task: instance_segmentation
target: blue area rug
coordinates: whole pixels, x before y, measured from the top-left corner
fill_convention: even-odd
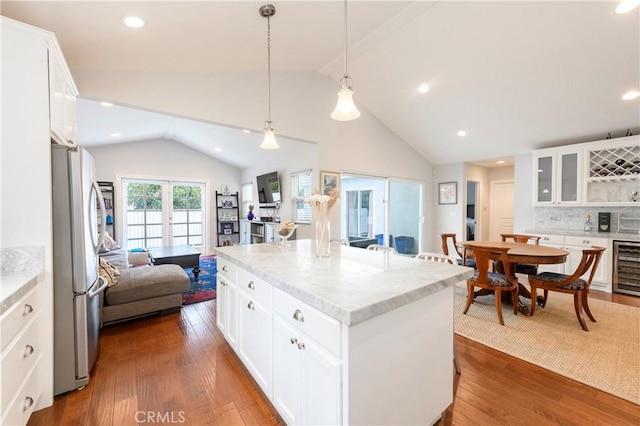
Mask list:
[[[184,268],[190,279],[190,286],[189,291],[183,294],[183,305],[191,304],[217,298],[216,297],[216,282],[217,264],[215,255],[200,256],[200,271],[197,283],[196,283],[193,274],[193,268]]]

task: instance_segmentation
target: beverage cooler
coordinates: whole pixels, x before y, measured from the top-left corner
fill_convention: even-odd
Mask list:
[[[640,296],[640,241],[613,241],[613,290],[614,292]]]

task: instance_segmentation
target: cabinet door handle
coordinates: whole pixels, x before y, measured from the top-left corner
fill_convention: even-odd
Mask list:
[[[248,288],[253,290],[255,289],[255,285],[253,281],[250,281],[248,284]]]
[[[255,310],[255,306],[253,301],[250,301],[248,304],[248,309],[253,310]]]
[[[33,306],[29,304],[25,304],[23,310],[23,316],[25,316],[33,312],[34,310]]]
[[[35,351],[34,347],[28,344],[25,347],[23,354],[23,357],[26,358],[34,353]]]
[[[227,265],[223,265],[222,267],[222,271],[225,272],[227,272],[228,268],[227,269]]]
[[[296,321],[300,322],[304,322],[304,316],[302,312],[298,309],[296,309],[295,313],[294,311],[293,317]]]
[[[24,398],[26,399],[25,400],[23,406],[23,412],[27,411],[28,410],[33,406],[34,402],[33,398],[32,398],[28,396]]]
[[[305,344],[303,342],[299,342],[301,343],[297,343],[299,344],[297,345],[299,350],[304,350],[305,348]]]
[[[294,345],[298,343],[297,338],[291,338],[290,340],[291,344],[295,344]]]

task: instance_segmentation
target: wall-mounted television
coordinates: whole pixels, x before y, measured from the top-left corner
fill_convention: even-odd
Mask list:
[[[281,201],[280,186],[277,172],[272,172],[267,174],[261,175],[256,177],[258,196],[258,200],[260,204],[269,204],[278,203]]]

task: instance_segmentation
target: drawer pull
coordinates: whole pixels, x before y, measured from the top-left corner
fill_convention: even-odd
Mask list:
[[[33,312],[34,310],[33,306],[29,304],[25,304],[23,310],[23,316],[25,316]]]
[[[223,287],[227,285],[228,284],[224,281],[221,281],[221,284]]]
[[[35,352],[35,350],[33,346],[27,344],[25,347],[23,355],[24,358],[26,358],[31,355]]]
[[[304,322],[304,316],[302,312],[298,309],[296,309],[295,313],[294,311],[293,317],[296,321],[300,322]]]
[[[255,289],[255,285],[253,281],[250,281],[248,284],[248,288],[253,290]]]
[[[297,343],[299,344],[297,345],[299,350],[304,350],[305,348],[305,344],[303,342],[299,342],[301,343]]]
[[[248,304],[248,309],[253,310],[255,310],[255,306],[253,301],[250,301]]]
[[[543,240],[547,241],[550,239],[547,237],[543,237]]]
[[[588,240],[583,240],[582,243],[584,244],[588,244],[591,242]]]
[[[291,338],[290,340],[291,344],[295,344],[293,345],[297,344],[298,340],[297,342],[297,338]]]
[[[32,398],[28,396],[24,398],[26,399],[25,400],[23,406],[23,412],[25,412],[27,411],[33,406],[34,402],[33,398]]]
[[[228,268],[227,269],[227,265],[223,265],[222,267],[222,271],[225,272],[227,272]]]

